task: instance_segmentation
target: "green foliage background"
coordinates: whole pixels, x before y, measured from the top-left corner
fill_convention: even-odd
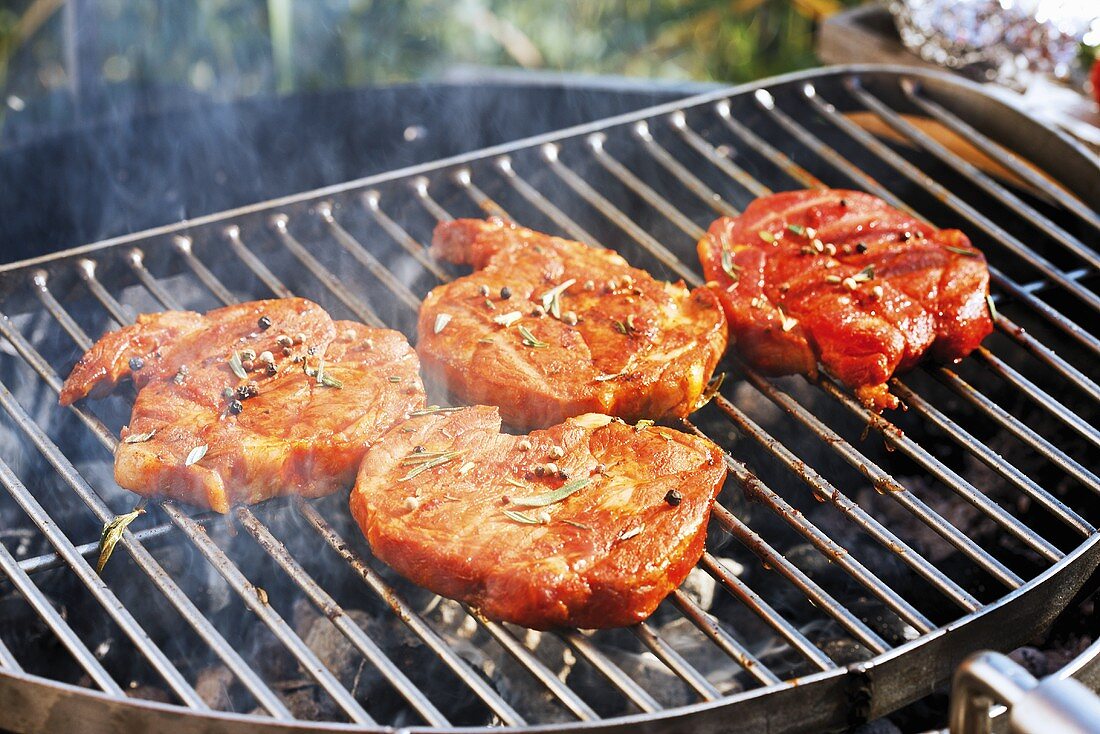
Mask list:
[[[93,9],[100,71],[107,82],[186,86],[223,97],[436,78],[459,66],[506,66],[671,79],[740,81],[813,65],[812,38],[815,22],[855,0],[111,0],[85,0]],[[5,96],[33,97],[67,85],[71,72],[65,63],[66,0],[0,0],[0,80]]]

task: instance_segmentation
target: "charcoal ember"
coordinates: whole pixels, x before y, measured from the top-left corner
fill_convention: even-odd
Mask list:
[[[731,695],[745,689],[747,674],[734,660],[724,653],[689,620],[684,617],[660,626],[658,634],[724,695]]]
[[[697,700],[690,688],[650,652],[637,653],[602,645],[600,649],[608,659],[618,667],[633,681],[667,707],[686,705]],[[622,714],[633,709],[620,692],[614,688],[596,671],[589,665],[577,665],[565,681],[575,689],[591,691],[595,694],[588,699],[603,716]]]
[[[220,664],[207,667],[200,671],[196,679],[195,690],[203,701],[214,710],[232,710],[230,691],[235,681],[235,675],[225,666]]]
[[[343,633],[327,617],[318,617],[313,621],[304,637],[305,643],[317,656],[321,661],[346,687],[350,687],[358,669],[358,664],[362,656]],[[358,610],[347,610],[346,615],[355,625],[366,631],[374,639],[372,632],[374,625],[373,619],[365,613]]]
[[[173,699],[165,689],[153,685],[137,683],[135,680],[124,690],[127,697],[162,703],[172,703]]]
[[[691,601],[704,610],[710,610],[714,602],[716,582],[712,576],[697,566],[688,575],[680,587],[680,591],[684,593]]]
[[[494,687],[507,702],[515,708],[528,720],[543,723],[566,723],[575,719],[546,688],[536,681],[523,665],[510,655],[503,655],[499,659],[495,672],[491,679]],[[567,678],[577,660],[572,651],[553,634],[530,630],[521,630],[518,635],[522,644],[529,650],[560,680]]]

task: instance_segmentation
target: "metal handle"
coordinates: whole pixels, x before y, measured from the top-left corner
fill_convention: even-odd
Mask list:
[[[950,734],[991,734],[994,716],[1006,711],[1007,731],[1013,734],[1100,734],[1100,697],[1074,679],[1057,675],[1038,680],[1005,655],[993,652],[979,652],[966,659],[955,673],[950,704]]]

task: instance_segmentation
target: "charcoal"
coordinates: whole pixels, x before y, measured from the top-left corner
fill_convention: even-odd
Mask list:
[[[195,685],[195,689],[198,694],[207,705],[216,710],[231,710],[230,689],[236,679],[234,675],[225,665],[214,665],[204,669],[198,674]]]

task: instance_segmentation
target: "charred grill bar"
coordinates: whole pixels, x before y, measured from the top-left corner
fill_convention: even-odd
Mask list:
[[[0,404],[15,435],[52,468],[71,501],[87,507],[83,524],[48,509],[16,469],[0,461],[0,476],[20,527],[32,528],[53,550],[19,560],[0,545],[0,581],[18,592],[102,698],[29,675],[0,635],[0,705],[15,712],[17,729],[36,729],[50,716],[86,716],[90,725],[188,723],[187,709],[225,731],[294,730],[284,696],[224,620],[203,611],[207,600],[169,568],[163,550],[182,545],[226,584],[256,635],[267,635],[331,704],[334,732],[353,724],[370,728],[592,722],[601,731],[647,722],[656,731],[691,719],[693,730],[751,730],[767,718],[773,730],[816,730],[882,715],[928,692],[973,648],[1019,645],[1052,620],[1097,565],[1100,480],[1092,470],[1100,435],[1094,424],[1100,388],[1082,369],[1100,354],[1095,332],[1097,255],[1082,236],[1100,233],[1100,216],[1058,187],[1087,196],[1096,168],[1066,142],[940,75],[844,69],[799,75],[619,118],[521,143],[125,237],[1,271],[8,374],[41,387],[42,405],[31,406],[0,384]],[[711,538],[738,540],[740,557],[760,563],[751,587],[713,547],[699,565],[740,611],[724,619],[683,589],[662,605],[660,620],[684,620],[691,634],[741,670],[741,691],[722,691],[700,668],[701,657],[661,635],[658,617],[633,629],[636,649],[658,661],[665,676],[681,682],[697,705],[681,707],[623,667],[617,634],[562,631],[550,642],[589,676],[559,675],[553,657],[518,628],[489,621],[467,608],[465,624],[557,712],[548,718],[495,685],[416,603],[349,537],[341,503],[291,501],[233,511],[231,521],[260,551],[242,556],[214,537],[223,520],[162,502],[151,525],[124,534],[111,565],[129,565],[132,576],[95,575],[96,538],[66,533],[65,526],[98,526],[133,504],[104,474],[116,445],[117,410],[85,402],[64,410],[54,403],[67,362],[103,330],[131,322],[133,311],[201,307],[295,293],[364,321],[411,331],[422,293],[450,275],[422,251],[432,224],[456,216],[495,214],[593,243],[613,244],[656,275],[699,284],[693,246],[711,216],[736,213],[752,198],[780,188],[823,185],[861,187],[902,209],[962,225],[988,254],[999,313],[996,336],[961,366],[931,366],[890,382],[910,413],[877,417],[824,375],[810,391],[802,381],[771,379],[739,366],[740,379],[682,427],[725,444],[732,483],[715,507]],[[71,572],[148,668],[142,675],[171,696],[174,707],[126,699],[118,682],[39,587],[40,574]],[[140,621],[124,588],[140,575],[207,658],[226,668],[261,716],[231,716],[210,709],[165,631]],[[312,604],[400,704],[366,700],[327,666],[295,624],[291,599],[273,599],[256,581],[277,573],[286,581],[281,593]],[[383,608],[439,666],[426,681],[348,611],[348,576],[357,596]],[[938,121],[1035,194],[1019,193],[976,167],[913,122],[917,116]],[[992,141],[1020,139],[1022,156],[1059,167],[1053,183]],[[985,441],[989,425],[1024,449],[1014,462]],[[774,671],[765,654],[769,645],[785,646],[794,660]],[[315,561],[326,553],[344,560],[342,582]],[[970,508],[959,518],[946,516],[944,494],[939,487]],[[736,457],[753,450],[769,476],[758,476]],[[886,132],[872,136],[851,115],[873,115]],[[830,516],[805,511],[807,497],[836,510]],[[796,541],[808,549],[797,562],[780,548]],[[838,631],[831,647],[814,638],[822,627]],[[1012,209],[1005,221],[991,216],[989,205]],[[992,529],[980,541],[968,531],[981,523]],[[475,713],[453,704],[456,697],[476,702]],[[1027,129],[1006,138],[1006,119]],[[859,423],[873,436],[861,441],[851,435]]]

